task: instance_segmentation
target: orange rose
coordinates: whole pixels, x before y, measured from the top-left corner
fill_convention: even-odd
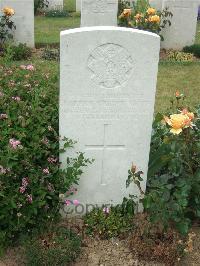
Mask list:
[[[135,19],[138,20],[140,20],[142,18],[142,14],[138,13],[135,15]]]
[[[149,17],[149,21],[153,23],[160,23],[160,17],[158,15],[154,15],[154,16]]]
[[[156,13],[156,9],[152,8],[148,8],[147,10],[147,14],[150,15],[155,15]]]
[[[132,10],[130,9],[124,9],[122,13],[119,17],[120,18],[127,18],[131,16],[132,12]]]
[[[13,9],[9,7],[4,7],[6,8],[2,8],[4,9],[2,10],[5,16],[13,16],[15,14],[14,9]]]
[[[181,114],[185,115],[186,117],[187,115],[186,126],[187,127],[189,127],[190,126],[191,128],[191,123],[194,118],[194,113],[188,111],[186,107],[185,109],[182,110]]]

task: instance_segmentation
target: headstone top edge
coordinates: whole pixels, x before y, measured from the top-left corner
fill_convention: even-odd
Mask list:
[[[60,37],[64,37],[63,36],[75,33],[87,32],[104,31],[110,31],[127,32],[139,34],[150,36],[160,39],[160,36],[157,34],[141,30],[136,29],[132,29],[123,27],[111,26],[95,26],[91,27],[87,27],[77,28],[66,30],[60,32]]]

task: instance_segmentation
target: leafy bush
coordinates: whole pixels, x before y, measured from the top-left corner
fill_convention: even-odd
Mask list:
[[[48,10],[50,11],[46,11],[45,14],[46,17],[68,17],[71,15],[67,12],[69,11],[63,10]]]
[[[176,101],[172,100],[172,106],[164,117],[160,114],[156,115],[153,125],[153,130],[149,164],[147,192],[143,202],[145,209],[150,215],[151,221],[156,222],[158,221],[166,227],[173,223],[179,231],[184,234],[187,233],[193,219],[200,219],[200,107],[195,109],[194,110],[194,114],[184,107],[184,95],[176,91]]]
[[[73,183],[77,183],[82,172],[82,167],[87,165],[90,161],[84,158],[83,153],[78,153],[76,157],[67,159],[65,170],[60,169],[59,158],[58,107],[58,93],[57,86],[58,78],[56,74],[51,75],[42,68],[31,65],[22,65],[10,67],[0,66],[0,130],[1,134],[0,139],[0,207],[1,211],[0,218],[0,244],[4,245],[17,239],[20,234],[31,232],[34,228],[39,230],[46,226],[49,221],[59,218],[60,201],[59,194],[67,192]],[[65,138],[64,150],[73,147],[74,142]]]
[[[47,8],[49,4],[49,1],[47,0],[34,0],[34,14],[38,14],[36,13],[41,9]]]
[[[59,227],[55,230],[51,231],[47,234],[39,238],[36,238],[29,242],[25,249],[26,261],[27,265],[32,266],[49,266],[56,265],[54,266],[68,265],[77,258],[80,252],[81,243],[81,239],[72,231],[64,227]]]
[[[16,28],[15,24],[14,23],[11,19],[14,14],[15,13],[13,9],[8,7],[6,7],[2,9],[4,15],[0,16],[0,45],[9,39],[12,39],[13,37],[12,30],[15,30]]]
[[[3,56],[9,60],[7,61],[17,61],[26,60],[30,58],[32,54],[32,49],[30,48],[25,44],[19,43],[21,44],[15,45],[8,45],[10,44],[5,45],[4,49]]]
[[[118,236],[128,232],[131,229],[132,225],[132,218],[134,214],[135,207],[136,205],[132,199],[133,198],[129,199],[124,198],[122,205],[113,206],[109,207],[97,208],[93,209],[90,213],[86,214],[84,218],[84,222],[86,226],[86,233],[90,235],[97,235],[102,238],[105,239]]]
[[[200,57],[200,44],[195,44],[193,45],[184,47],[183,50],[183,52],[188,53],[192,53],[194,56],[199,57]]]
[[[168,51],[167,54],[167,58],[169,61],[184,62],[191,62],[195,60],[195,56],[194,58],[193,54],[189,53],[179,52],[181,51],[176,51],[170,50],[172,51]]]
[[[167,26],[171,25],[170,19],[173,15],[167,8],[162,11],[162,12],[150,7],[148,1],[144,0],[138,0],[134,5],[132,9],[131,8],[125,9],[123,11],[119,17],[119,25],[121,26],[135,28],[137,29],[149,31],[158,34],[160,34],[161,30]],[[162,40],[163,40],[163,36],[161,35],[160,35]]]
[[[55,49],[45,48],[42,55],[42,58],[46,60],[54,60],[59,61],[60,56],[60,52],[59,49]]]

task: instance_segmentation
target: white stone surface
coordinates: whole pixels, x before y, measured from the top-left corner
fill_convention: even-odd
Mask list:
[[[32,0],[0,0],[0,10],[1,10],[5,7],[11,7],[15,10],[15,14],[12,18],[16,26],[16,30],[14,32],[14,39],[16,43],[26,43],[29,47],[34,47],[34,1]]]
[[[162,6],[163,0],[149,0],[149,3],[150,5],[158,10],[162,11]]]
[[[185,46],[194,44],[195,40],[197,21],[198,5],[199,1],[193,0],[165,0],[163,3],[163,7],[168,7],[169,9],[173,14],[173,18],[171,19],[172,25],[163,30],[162,34],[164,38],[164,40],[161,44],[162,48],[169,49],[181,49]]]
[[[81,0],[76,0],[76,12],[80,12],[81,10]]]
[[[117,204],[122,202],[123,197],[132,194],[139,194],[136,186],[132,185],[130,189],[126,189],[125,183],[132,161],[140,170],[144,171],[144,180],[141,187],[145,190],[153,116],[160,45],[160,39],[158,35],[147,32],[125,28],[115,27],[86,27],[61,32],[60,97],[60,135],[77,141],[76,150],[84,152],[86,157],[94,158],[95,162],[86,169],[78,187],[78,194],[74,196],[82,205],[91,204]],[[70,154],[66,153],[60,156],[62,167],[66,166],[66,157]]]
[[[82,0],[81,13],[81,27],[94,26],[117,26],[117,18],[118,4],[118,0]]]
[[[48,6],[48,10],[63,10],[63,0],[48,0],[49,4]]]

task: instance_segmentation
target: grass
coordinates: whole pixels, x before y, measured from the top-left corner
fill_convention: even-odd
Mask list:
[[[76,0],[64,0],[64,9],[68,10],[70,12],[75,12],[76,10]]]
[[[76,11],[76,0],[64,0],[64,9],[70,12],[72,12],[70,17],[59,18],[55,18],[39,16],[35,16],[35,40],[36,46],[42,44],[52,44],[59,43],[60,33],[60,31],[72,28],[75,28],[80,26],[80,14],[78,13],[72,13]]]
[[[60,31],[65,30],[70,28],[74,28],[79,27],[80,23],[80,17],[73,13],[72,17],[64,18],[54,18],[38,16],[35,17],[35,39],[36,45],[41,43],[44,44],[59,43],[60,33]]]
[[[155,112],[165,111],[168,106],[169,108],[169,103],[176,90],[178,90],[186,95],[186,99],[185,104],[192,107],[200,103],[200,82],[198,77],[200,72],[200,62],[182,63],[177,63],[179,62],[173,63],[161,62],[159,65],[158,79],[157,88],[156,99]]]

